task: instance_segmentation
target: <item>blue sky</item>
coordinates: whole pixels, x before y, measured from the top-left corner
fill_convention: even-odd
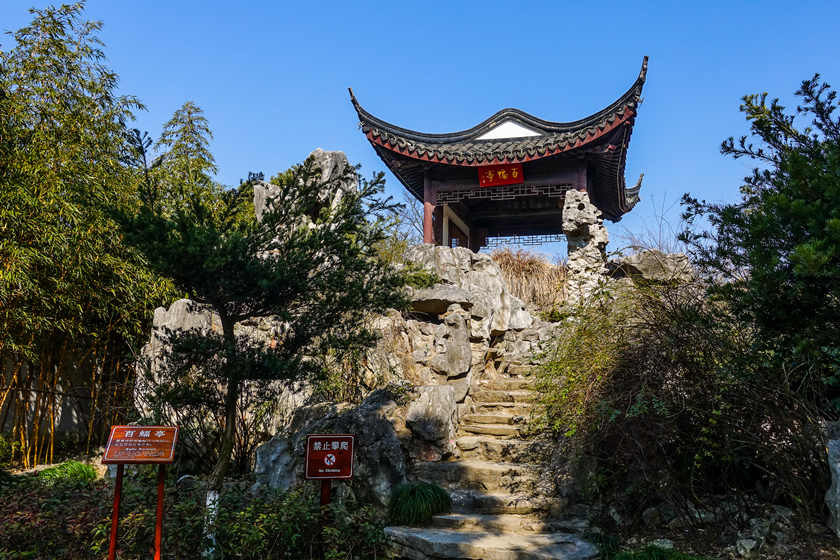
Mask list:
[[[221,183],[235,184],[251,170],[272,174],[302,160],[313,148],[342,150],[368,172],[385,168],[360,132],[346,89],[350,85],[365,108],[387,121],[424,132],[447,132],[469,128],[505,106],[517,107],[547,120],[573,121],[603,108],[626,90],[636,77],[643,55],[650,55],[648,78],[628,157],[627,182],[645,173],[642,202],[618,224],[608,224],[616,250],[626,229],[638,232],[657,228],[657,209],[665,208],[667,220],[677,226],[679,196],[686,191],[708,200],[735,201],[742,178],[753,167],[747,160],[731,161],[718,154],[722,138],[747,132],[738,107],[742,94],[766,91],[792,105],[799,82],[819,71],[832,85],[840,86],[840,2],[527,2],[231,2],[174,0],[133,2],[89,0],[87,17],[104,21],[103,37],[110,65],[121,75],[120,90],[137,96],[148,106],[134,125],[157,136],[162,125],[183,102],[191,99],[203,108],[215,133],[213,144]],[[14,30],[30,21],[27,8],[49,2],[8,0],[0,1],[0,30]],[[389,174],[389,192],[399,195],[402,186]],[[2,37],[3,49],[11,47],[10,37]],[[544,252],[556,253],[559,246],[544,246]]]

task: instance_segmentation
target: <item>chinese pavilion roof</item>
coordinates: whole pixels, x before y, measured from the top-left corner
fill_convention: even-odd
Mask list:
[[[510,163],[526,163],[549,159],[584,159],[593,174],[596,198],[604,201],[601,209],[608,218],[615,220],[631,209],[638,199],[639,185],[631,189],[625,187],[624,172],[627,148],[640,101],[647,70],[647,57],[645,57],[638,78],[626,92],[606,108],[580,120],[569,122],[552,122],[543,120],[518,109],[506,108],[468,130],[442,134],[429,134],[402,128],[384,121],[367,112],[350,92],[352,102],[359,116],[361,129],[381,158],[403,184],[419,199],[423,199],[423,173],[428,168],[461,168]]]

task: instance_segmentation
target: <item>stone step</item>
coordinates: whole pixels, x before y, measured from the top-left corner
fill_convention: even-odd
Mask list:
[[[509,364],[505,372],[508,375],[530,376],[535,374],[539,366],[531,364],[515,364],[511,363],[513,364]]]
[[[473,490],[450,490],[450,495],[452,499],[454,513],[514,514],[545,514],[549,510],[553,502],[547,498],[527,493],[512,494],[508,493],[497,493],[481,492]]]
[[[526,431],[527,427],[523,425],[499,424],[462,424],[459,431],[459,435],[474,434],[490,435],[505,438],[514,438],[523,435]]]
[[[525,403],[518,403],[511,401],[504,401],[500,402],[488,402],[476,403],[476,413],[506,413],[516,415],[529,416],[535,408],[533,404]]]
[[[501,412],[497,413],[486,413],[466,414],[461,420],[462,424],[512,424],[510,425],[527,423],[527,417],[524,415],[508,414]]]
[[[394,545],[397,555],[412,560],[441,559],[479,560],[587,560],[597,557],[598,552],[595,546],[574,535],[562,533],[534,534],[519,535],[490,533],[483,531],[462,531],[434,528],[387,527],[384,531]]]
[[[536,401],[538,395],[534,391],[524,390],[496,390],[479,387],[470,394],[475,402],[493,403],[498,402],[505,402],[528,403]]]
[[[456,443],[464,458],[479,458],[485,460],[515,463],[522,462],[533,462],[544,455],[547,449],[552,449],[536,442],[516,439],[499,439],[494,437],[469,435],[457,438]]]
[[[432,527],[472,531],[476,530],[511,533],[575,532],[580,534],[590,528],[589,522],[582,518],[574,518],[555,520],[532,515],[498,514],[475,514],[454,513],[450,514],[433,516]]]
[[[490,493],[500,492],[515,493],[532,492],[537,485],[539,474],[537,467],[530,465],[482,461],[473,459],[469,460],[446,462],[424,462],[416,464],[412,472],[412,476],[420,480],[436,483],[441,486],[461,490],[473,490]]]
[[[536,384],[534,379],[530,378],[511,378],[503,377],[499,378],[480,382],[480,387],[495,390],[509,391],[516,390],[534,390]]]

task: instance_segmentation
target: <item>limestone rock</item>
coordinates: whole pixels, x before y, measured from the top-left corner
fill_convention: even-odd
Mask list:
[[[468,249],[460,247],[453,248],[423,244],[409,248],[405,257],[407,261],[416,263],[438,276],[443,281],[431,289],[430,295],[436,290],[442,294],[447,293],[449,297],[444,302],[459,303],[462,308],[469,310],[471,316],[470,333],[473,338],[482,338],[487,339],[491,336],[501,334],[511,328],[525,328],[530,325],[530,317],[521,301],[512,296],[507,288],[500,269],[488,254],[474,253]],[[466,301],[462,302],[456,301],[466,292]],[[451,290],[447,285],[461,290]]]
[[[756,540],[751,538],[743,538],[736,541],[736,552],[740,557],[749,558],[753,557],[757,551],[758,544]]]
[[[827,505],[830,513],[829,526],[835,533],[840,538],[840,439],[832,439],[827,442],[827,456],[829,469],[831,477],[831,484],[825,496],[825,502]]]
[[[171,337],[183,332],[191,332],[203,335],[222,335],[222,328],[219,316],[208,306],[186,299],[181,299],[172,303],[168,309],[162,307],[155,309],[150,340],[142,349],[136,367],[138,373],[135,385],[134,400],[135,406],[142,416],[151,416],[151,404],[148,398],[153,392],[158,374],[164,366]],[[312,392],[311,384],[304,382],[275,381],[268,388],[272,396],[271,411],[261,428],[272,433],[285,429],[295,410],[308,400]],[[269,317],[238,323],[234,326],[235,336],[244,336],[256,343],[265,343],[285,327],[277,320]],[[165,417],[173,423],[178,424],[179,411],[166,406],[162,411]],[[245,383],[242,388],[243,396],[258,390],[265,391],[253,383]],[[246,416],[252,412],[246,410]]]
[[[321,172],[321,183],[327,183],[341,176],[349,165],[346,155],[339,151],[324,151],[319,147],[308,156],[314,159],[314,164]],[[318,194],[319,203],[328,205],[332,208],[336,207],[345,193],[357,188],[355,177],[337,184],[333,183],[322,189]],[[267,210],[272,199],[278,195],[280,190],[277,186],[267,182],[261,181],[254,185],[254,204],[257,220],[261,220],[263,215]],[[310,217],[310,224],[314,217]]]
[[[401,422],[396,416],[399,410],[392,393],[384,390],[376,390],[358,406],[318,405],[300,409],[293,424],[292,433],[288,436],[277,436],[258,448],[255,470],[257,484],[286,489],[302,481],[304,473],[306,436],[313,433],[347,433],[356,435],[355,448],[354,478],[351,489],[356,498],[386,506],[390,497],[392,487],[405,481],[406,461],[397,433]]]
[[[442,336],[436,337],[445,350],[434,357],[430,362],[430,366],[439,373],[444,374],[449,378],[458,377],[469,371],[472,359],[472,352],[469,340],[469,331],[467,325],[470,316],[458,306],[454,306],[444,317],[445,328],[441,330]]]
[[[689,259],[685,254],[679,253],[666,254],[658,250],[644,250],[608,263],[611,278],[629,278],[651,282],[664,283],[674,282],[681,283],[692,281],[694,274]]]
[[[447,450],[454,444],[458,415],[454,387],[449,385],[435,385],[415,388],[420,396],[409,404],[405,420],[407,426],[415,436],[425,441],[436,444],[440,448]]]
[[[438,284],[430,288],[416,289],[409,289],[409,296],[413,310],[421,313],[440,314],[445,312],[450,305],[455,304],[459,305],[464,309],[471,307],[469,295],[466,291],[456,286],[449,284]]]
[[[462,560],[471,558],[487,560],[584,560],[597,558],[598,554],[597,547],[575,535],[563,533],[501,534],[497,531],[481,531],[459,532],[451,530],[432,528],[388,527],[384,530],[396,547],[397,557],[415,560],[450,559]]]
[[[566,235],[568,247],[567,280],[567,299],[570,304],[577,304],[591,294],[602,280],[606,271],[606,255],[605,251],[608,241],[608,234],[603,222],[602,214],[590,200],[586,191],[570,190],[565,193],[563,212],[563,230]]]

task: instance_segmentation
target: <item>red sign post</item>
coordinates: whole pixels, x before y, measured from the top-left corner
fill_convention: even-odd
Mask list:
[[[109,438],[103,458],[103,464],[117,464],[117,469],[108,560],[115,560],[120,501],[121,497],[124,464],[159,464],[157,484],[157,503],[155,537],[155,560],[160,560],[161,554],[162,525],[165,473],[165,464],[173,462],[175,445],[177,441],[178,428],[171,426],[113,426]]]
[[[307,437],[305,479],[321,479],[321,505],[327,505],[330,501],[330,479],[347,479],[352,478],[353,474],[354,435],[344,434],[312,434]]]

